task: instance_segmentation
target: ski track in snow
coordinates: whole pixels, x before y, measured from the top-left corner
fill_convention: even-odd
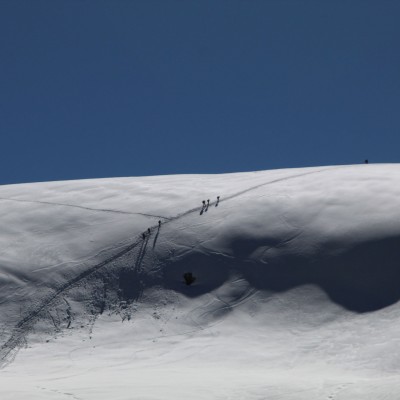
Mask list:
[[[38,306],[30,312],[15,325],[9,338],[0,348],[0,369],[12,362],[19,349],[25,342],[25,338],[42,312],[51,305],[65,292],[69,290],[82,280],[105,266],[118,259],[137,247],[140,244],[144,245],[141,235],[133,242],[120,251],[110,257],[80,273],[60,286],[51,294],[44,298]],[[343,165],[338,167],[330,167],[288,176],[259,184],[248,188],[230,195],[220,200],[219,203],[234,199],[247,193],[268,185],[322,172],[336,168],[343,168]],[[0,200],[6,200],[26,202],[32,202],[80,208],[97,211],[107,212],[128,213],[121,211],[102,209],[92,209],[87,207],[56,203],[24,200],[0,198]],[[168,220],[162,224],[164,225],[168,224],[194,213],[198,213],[203,208],[199,206],[169,218],[159,217]],[[158,224],[150,227],[151,234],[158,229]],[[142,250],[137,257],[142,260],[144,255]],[[217,201],[209,203],[210,206],[215,205]],[[147,214],[145,215],[156,217],[156,216]]]
[[[108,209],[101,209],[82,206],[72,204],[62,203],[51,202],[35,200],[29,200],[10,198],[0,197],[0,200],[7,201],[11,201],[27,203],[32,203],[48,205],[67,207],[75,208],[92,211],[97,212],[102,212],[122,214],[133,215],[140,215],[153,218],[159,218],[167,220],[171,219],[168,217],[158,215],[142,213],[138,213],[120,210]]]
[[[83,400],[79,397],[78,397],[72,393],[66,392],[62,392],[58,390],[54,389],[49,389],[45,387],[36,386],[38,389],[52,393],[55,393],[64,396],[68,396],[68,398],[76,400]]]

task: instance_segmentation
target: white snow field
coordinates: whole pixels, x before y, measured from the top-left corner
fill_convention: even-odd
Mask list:
[[[400,187],[400,165],[363,165],[291,169],[219,175],[191,175],[89,180],[0,186],[0,400],[68,399],[73,400],[190,399],[371,400],[400,399]],[[187,286],[182,275],[189,272],[197,279]],[[203,210],[202,199],[211,203]],[[150,234],[142,235],[150,227]]]

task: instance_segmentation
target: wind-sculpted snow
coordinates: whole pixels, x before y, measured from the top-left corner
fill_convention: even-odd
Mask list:
[[[372,390],[364,381],[372,376],[383,389],[374,392],[374,399],[391,395],[399,389],[397,348],[400,289],[400,211],[398,206],[400,169],[394,165],[359,165],[206,176],[198,175],[57,182],[0,187],[0,216],[3,228],[0,234],[0,329],[2,365],[9,374],[0,391],[8,398],[56,398],[68,395],[71,386],[79,389],[72,394],[76,398],[131,398],[130,390],[139,390],[141,398],[184,398],[184,392],[176,386],[200,372],[205,380],[192,381],[197,391],[191,398],[300,398],[365,399]],[[22,365],[33,380],[29,390],[14,393],[13,385]],[[213,367],[223,377],[236,382],[224,385],[212,379]],[[114,377],[122,389],[113,392],[106,376]],[[29,367],[39,362],[49,365],[42,374]],[[153,369],[160,390],[146,382]],[[129,370],[142,377],[134,383],[127,383]],[[66,386],[49,385],[50,377],[64,380]],[[195,282],[186,286],[183,276],[190,271]],[[74,370],[73,378],[58,371]],[[293,381],[291,370],[299,372]]]
[[[10,338],[1,346],[0,351],[1,359],[6,362],[14,350],[23,343],[25,343],[25,337],[31,329],[37,318],[41,316],[61,296],[75,285],[91,275],[100,269],[121,258],[141,244],[139,252],[136,256],[136,261],[129,274],[122,271],[122,278],[120,284],[123,293],[131,292],[135,293],[130,298],[138,299],[137,289],[140,276],[138,272],[145,255],[151,233],[153,233],[157,228],[156,239],[160,229],[159,225],[148,228],[149,234],[144,238],[139,237],[132,243],[126,246],[115,254],[113,254],[101,262],[85,269],[73,277],[66,279],[66,282],[55,288],[52,293],[39,300],[39,304],[32,309],[21,319],[18,322],[13,329]],[[243,194],[259,188],[263,186],[300,176],[308,175],[320,171],[312,171],[270,181],[245,189],[237,193],[232,194],[223,201],[230,200]],[[177,215],[178,216],[167,218],[163,225],[192,214],[199,212],[199,207],[195,207]],[[108,212],[111,210],[103,209],[95,209],[81,206],[39,201],[35,201],[40,204],[53,205],[59,205],[79,208],[92,211],[103,211]],[[214,284],[218,282],[215,278],[215,273],[210,273],[210,279]],[[161,285],[169,282],[164,275],[162,277]],[[126,285],[126,277],[124,280],[124,274],[129,280],[128,289],[123,290]],[[215,206],[218,202],[208,202],[210,208]],[[222,270],[218,263],[214,261],[216,270]],[[13,201],[30,202],[29,200],[12,199]],[[194,259],[198,260],[201,258],[197,255]],[[204,208],[202,207],[199,213],[203,213]],[[54,326],[54,320],[50,315],[51,320]],[[151,215],[141,213],[140,215]],[[70,320],[68,319],[68,325],[70,325]],[[122,214],[127,212],[120,211]]]

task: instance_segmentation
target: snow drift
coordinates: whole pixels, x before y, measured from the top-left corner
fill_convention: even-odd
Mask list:
[[[0,355],[3,368],[0,377],[2,398],[64,398],[69,395],[77,399],[130,399],[135,391],[137,398],[309,398],[362,399],[393,398],[400,388],[398,346],[400,309],[397,303],[400,298],[400,207],[400,167],[393,165],[359,165],[282,170],[220,175],[191,175],[56,182],[3,186],[0,190],[1,245],[0,262]],[[185,285],[184,273],[191,273],[196,279],[191,285]],[[23,390],[16,382],[22,379],[26,382]]]

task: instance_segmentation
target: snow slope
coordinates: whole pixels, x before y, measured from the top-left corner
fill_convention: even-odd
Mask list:
[[[0,340],[1,346],[0,399],[228,399],[396,399],[400,390],[400,306],[400,206],[400,167],[396,165],[370,165],[325,167],[217,175],[189,175],[54,182],[4,186],[0,190]],[[182,275],[190,271],[197,279],[191,286],[186,286]],[[208,199],[211,205],[203,210],[201,201]],[[149,227],[151,232],[143,239],[142,235]]]

